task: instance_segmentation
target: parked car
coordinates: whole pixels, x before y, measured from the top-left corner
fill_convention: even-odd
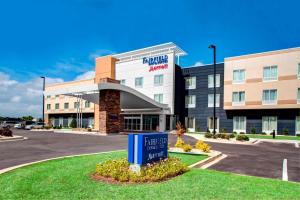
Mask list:
[[[18,122],[14,121],[4,121],[0,126],[0,127],[5,128],[9,128],[14,127],[14,125]]]
[[[34,126],[34,124],[28,124],[30,125],[26,125],[25,128],[27,130],[31,130]]]
[[[25,128],[27,130],[36,129],[40,129],[44,127],[45,125],[45,123],[41,122],[36,122],[38,123],[29,124],[31,125],[26,125]]]
[[[24,128],[24,124],[20,123],[18,123],[14,125],[14,128],[20,129]]]

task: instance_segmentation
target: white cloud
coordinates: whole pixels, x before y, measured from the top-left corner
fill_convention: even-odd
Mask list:
[[[29,80],[25,82],[19,82],[15,80],[11,79],[10,75],[0,72],[0,115],[3,116],[15,117],[19,117],[27,115],[32,115],[35,117],[41,117],[42,113],[42,78],[36,78]],[[46,78],[46,84],[50,84],[63,82],[63,79],[55,78]]]
[[[195,66],[203,66],[206,65],[202,62],[201,61],[197,61],[194,65]]]
[[[74,79],[76,80],[80,80],[91,79],[95,77],[95,72],[93,71],[88,71],[84,73],[79,75]]]
[[[90,53],[89,58],[89,59],[94,61],[97,57],[99,57],[109,55],[114,54],[116,53],[110,50],[104,49],[98,49],[100,50],[96,50],[95,52]]]

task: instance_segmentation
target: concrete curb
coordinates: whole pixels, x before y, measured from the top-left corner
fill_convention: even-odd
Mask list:
[[[217,151],[213,151],[215,152],[211,154],[212,155],[207,158],[191,165],[190,164],[189,168],[201,168],[203,166],[213,162],[214,161],[219,158],[223,155],[222,152]]]
[[[228,144],[245,145],[253,145],[254,142],[256,142],[256,139],[250,139],[250,141],[245,141],[243,142],[241,141],[220,139],[208,139],[198,134],[199,135],[195,134],[184,134],[186,135],[194,138],[198,140],[201,140],[205,142],[217,143]]]
[[[125,149],[121,150],[118,150],[102,152],[95,153],[81,154],[65,156],[58,157],[46,159],[41,160],[27,163],[22,164],[7,168],[0,170],[0,175],[16,169],[31,165],[40,163],[53,160],[57,160],[67,158],[77,157],[84,156],[92,155],[103,154],[116,152],[125,151]]]
[[[25,140],[29,138],[22,136],[12,136],[14,137],[0,138],[0,143],[3,142],[19,141]]]

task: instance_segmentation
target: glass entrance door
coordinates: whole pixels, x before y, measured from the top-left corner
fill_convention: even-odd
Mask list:
[[[131,115],[129,116],[124,116],[124,130],[134,130],[132,131],[140,130],[141,118],[141,116],[139,115]]]
[[[148,131],[158,131],[159,127],[159,115],[143,115],[143,130]]]

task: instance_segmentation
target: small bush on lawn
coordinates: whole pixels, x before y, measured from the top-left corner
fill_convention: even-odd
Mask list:
[[[126,158],[115,160],[110,160],[100,164],[97,164],[95,174],[103,177],[112,178],[117,181],[124,182],[156,182],[164,180],[184,173],[189,170],[187,166],[181,162],[179,158],[170,157],[162,161],[147,165],[142,167],[140,173],[134,173],[129,170],[129,164]]]
[[[283,130],[283,134],[286,135],[290,134],[289,133],[289,132],[288,128],[284,128]]]
[[[249,137],[246,135],[238,135],[236,138],[236,140],[241,141],[249,141]]]
[[[182,148],[184,152],[191,152],[192,148],[192,146],[188,144],[184,144]]]
[[[211,133],[207,132],[206,134],[205,132],[205,137],[208,138],[212,138],[213,135]]]
[[[198,140],[195,146],[196,149],[202,150],[202,151],[207,153],[210,152],[210,148],[211,148],[208,144],[201,140]]]
[[[13,137],[12,131],[8,128],[1,128],[0,131],[0,135],[2,136],[9,137]]]
[[[296,136],[300,137],[300,134],[296,134]]]
[[[264,132],[262,132],[261,135],[266,135],[266,133]]]
[[[257,134],[256,129],[257,128],[251,128],[251,129],[250,133],[253,134]]]
[[[182,148],[185,144],[185,143],[181,137],[177,137],[177,141],[176,142],[175,147],[180,148]]]

